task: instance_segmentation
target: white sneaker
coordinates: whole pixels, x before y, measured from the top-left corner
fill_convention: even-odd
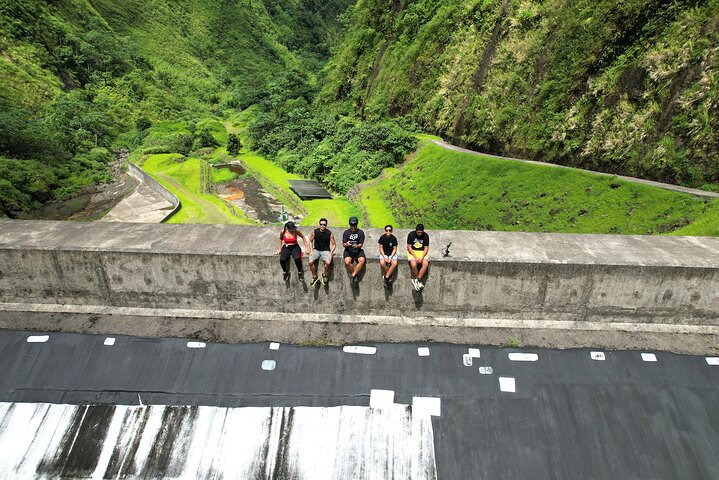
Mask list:
[[[417,280],[418,290],[420,290],[424,288],[424,284],[418,279]]]
[[[419,291],[421,287],[419,281],[416,279],[412,279],[412,283],[415,290],[415,291]]]

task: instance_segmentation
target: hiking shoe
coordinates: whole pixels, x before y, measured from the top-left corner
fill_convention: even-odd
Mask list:
[[[313,277],[311,281],[311,286],[315,286],[320,280],[319,277]]]
[[[298,278],[300,281],[304,281],[304,272],[300,271],[298,273]]]
[[[323,275],[322,274],[321,281],[321,282],[323,286],[327,285],[328,280],[327,276]]]
[[[422,290],[424,288],[424,284],[422,283],[420,279],[417,279],[417,284],[419,288],[419,290]]]
[[[290,273],[289,271],[285,271],[283,275],[283,279],[284,281],[288,281],[290,277]]]
[[[385,288],[389,288],[390,286],[390,282],[389,278],[385,277],[384,278],[384,286]]]

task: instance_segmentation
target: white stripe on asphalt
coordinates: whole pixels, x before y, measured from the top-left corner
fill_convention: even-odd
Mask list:
[[[343,352],[348,353],[365,354],[370,355],[374,355],[377,349],[376,347],[360,346],[343,346]]]
[[[509,353],[508,356],[511,361],[534,362],[538,361],[538,355],[534,353]]]
[[[104,341],[104,345],[108,346],[112,346],[116,343],[115,342],[116,339],[112,337],[106,337]]]
[[[272,350],[278,350],[280,346],[280,344],[276,342],[272,342],[271,344],[270,342],[269,349]]]
[[[469,348],[469,355],[474,358],[480,358],[480,349],[476,348]]]
[[[590,355],[592,360],[603,361],[605,360],[605,353],[603,352],[596,351],[592,351]]]
[[[265,370],[270,371],[275,369],[276,365],[276,361],[274,360],[263,360],[262,364],[261,365],[262,370]]]
[[[50,336],[46,335],[41,335],[43,336],[30,336],[27,338],[27,342],[30,343],[43,343],[48,341]]]
[[[719,365],[719,357],[706,357],[706,361],[708,365],[712,365],[717,366]]]
[[[646,362],[657,362],[657,358],[655,354],[651,353],[641,353],[642,360]]]
[[[200,348],[204,348],[206,347],[206,343],[202,342],[190,341],[191,342],[187,342],[187,347],[190,348],[196,349]]]
[[[516,392],[516,385],[515,378],[511,377],[499,377],[500,391],[505,392]]]
[[[436,397],[412,397],[412,410],[414,414],[426,415],[435,416],[441,416],[441,399]]]
[[[420,347],[417,349],[419,357],[425,357],[430,356],[430,351],[428,347]]]
[[[370,408],[386,408],[391,407],[394,403],[394,391],[390,390],[371,389],[370,396]]]

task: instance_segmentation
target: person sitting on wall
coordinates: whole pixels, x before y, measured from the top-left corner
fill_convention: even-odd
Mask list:
[[[314,229],[310,237],[310,252],[311,252],[309,264],[312,275],[311,285],[313,286],[321,281],[322,285],[326,285],[328,280],[328,272],[333,258],[333,254],[336,248],[335,238],[332,232],[327,228],[328,222],[326,218],[319,219],[319,228]],[[324,263],[323,272],[320,280],[317,273],[317,264],[320,256]]]
[[[285,224],[279,238],[278,248],[276,254],[280,255],[280,262],[283,272],[283,280],[288,281],[290,277],[289,258],[293,256],[298,272],[298,277],[302,282],[304,279],[302,260],[302,250],[298,244],[298,237],[302,238],[305,246],[305,253],[309,254],[308,245],[306,238],[297,228],[293,221],[288,221]]]
[[[412,283],[415,290],[419,291],[424,288],[422,280],[426,273],[428,266],[429,234],[425,233],[423,224],[418,224],[414,231],[410,232],[407,239],[407,253],[412,275]]]
[[[358,218],[353,216],[349,220],[349,227],[343,234],[343,245],[345,248],[343,255],[346,268],[351,275],[351,283],[356,285],[359,281],[358,275],[364,265],[366,258],[362,248],[365,238],[364,232],[358,228]]]
[[[379,247],[379,260],[382,272],[382,275],[385,288],[389,288],[391,284],[391,278],[393,273],[397,267],[398,263],[397,251],[398,249],[398,240],[392,233],[393,229],[392,225],[386,225],[384,228],[385,234],[380,237],[378,241]]]

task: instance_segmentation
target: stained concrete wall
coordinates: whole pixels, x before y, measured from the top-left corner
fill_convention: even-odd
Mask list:
[[[178,210],[180,206],[180,202],[177,196],[171,192],[164,186],[143,170],[138,166],[132,163],[128,163],[128,173],[138,180],[146,184],[159,195],[175,207],[167,216],[166,218],[168,218]]]
[[[383,289],[376,257],[380,230],[368,229],[365,250],[370,259],[359,287],[352,287],[341,262],[339,245],[329,286],[316,288],[299,282],[293,264],[290,284],[284,283],[276,255],[279,228],[208,225],[83,224],[64,222],[0,221],[0,303],[95,305],[172,309],[315,313],[350,315],[414,315],[464,318],[484,318],[719,325],[719,238],[539,234],[455,231],[431,231],[430,274],[421,293],[414,292],[409,282],[409,269],[402,249],[398,278],[392,290]],[[395,231],[402,246],[408,231]],[[332,228],[339,241],[344,228]],[[450,244],[448,257],[439,254]]]

